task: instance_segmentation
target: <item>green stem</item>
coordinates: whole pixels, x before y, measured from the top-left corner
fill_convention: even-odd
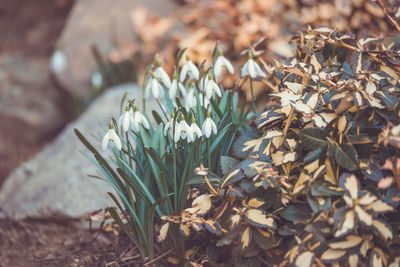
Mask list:
[[[253,81],[251,76],[250,79],[250,85],[251,89],[252,105],[253,113],[255,113],[256,112],[255,101],[253,87]]]
[[[165,115],[166,120],[168,120],[168,117],[166,113],[162,107],[158,99],[156,99],[156,101],[158,104],[160,108],[163,113],[164,117]]]
[[[210,146],[210,138],[208,138],[207,141],[207,148],[208,164],[208,168],[211,168],[211,161]]]
[[[128,130],[126,133],[127,149],[129,156],[128,154],[129,161],[129,165],[131,169],[133,169],[132,162],[132,158],[130,156],[130,144],[128,134]]]
[[[177,185],[177,181],[176,176],[177,178],[176,171],[176,148],[174,143],[173,148],[173,174],[174,192],[175,192],[174,197],[174,207],[176,210],[178,203],[178,199],[177,192],[178,188]]]

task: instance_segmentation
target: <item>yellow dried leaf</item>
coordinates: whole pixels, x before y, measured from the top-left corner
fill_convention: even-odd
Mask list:
[[[359,265],[359,258],[357,254],[353,254],[349,256],[348,259],[349,267],[358,267]]]
[[[242,248],[243,249],[244,249],[249,245],[250,239],[250,227],[247,227],[244,231],[241,238]]]
[[[192,214],[205,215],[210,209],[212,205],[211,200],[211,195],[209,194],[203,194],[195,199],[192,203],[192,207],[185,210],[186,211]]]
[[[387,203],[383,201],[378,199],[378,200],[370,204],[366,207],[364,208],[367,210],[372,210],[377,213],[380,213],[392,211],[395,209],[392,206]]]
[[[257,208],[265,204],[265,202],[260,200],[256,198],[253,198],[248,201],[248,206],[255,208]]]
[[[345,129],[347,124],[346,117],[343,115],[339,118],[338,123],[338,131],[339,133],[343,133]]]
[[[370,226],[372,223],[372,215],[368,213],[358,205],[355,206],[355,211],[359,220],[368,226]]]
[[[356,200],[358,197],[359,192],[358,183],[356,176],[352,174],[348,177],[346,179],[344,186],[350,195],[353,200]]]
[[[331,261],[338,260],[346,254],[346,250],[340,250],[328,249],[322,254],[321,259],[325,261]]]
[[[187,237],[188,236],[190,235],[190,225],[188,224],[180,224],[179,228],[182,234]]]
[[[348,249],[354,247],[358,245],[362,242],[362,238],[358,236],[352,235],[350,235],[346,237],[344,241],[333,242],[329,244],[329,247],[333,249]]]
[[[354,212],[351,210],[350,210],[346,212],[344,221],[343,222],[341,226],[335,233],[335,237],[339,237],[346,233],[347,233],[353,229],[355,224]]]
[[[231,219],[231,228],[235,227],[240,222],[241,218],[242,217],[238,214],[234,214],[236,215],[231,216],[230,221]]]
[[[379,220],[373,220],[372,225],[382,236],[385,240],[388,240],[393,238],[393,234],[392,231],[386,224]]]
[[[296,258],[295,265],[299,267],[310,267],[313,262],[314,256],[316,255],[310,251],[306,251],[302,253]]]
[[[305,183],[310,180],[311,177],[307,174],[303,172],[302,172],[299,177],[294,187],[292,194],[296,194],[298,193],[305,188]]]
[[[263,228],[270,227],[274,227],[274,225],[275,223],[273,218],[267,217],[266,216],[261,210],[257,209],[250,209],[246,211],[245,215],[247,219],[248,222],[253,225],[259,227],[265,227]]]
[[[308,171],[309,174],[313,173],[319,166],[319,159],[316,160],[308,164],[303,168]]]
[[[170,223],[168,222],[164,224],[163,224],[161,228],[160,229],[160,233],[158,237],[158,240],[161,241],[165,240],[166,237],[168,232],[169,226]]]

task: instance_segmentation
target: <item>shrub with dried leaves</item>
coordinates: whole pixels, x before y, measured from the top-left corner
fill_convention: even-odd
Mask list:
[[[163,218],[167,225],[171,223],[178,224],[191,245],[187,258],[197,264],[247,264],[253,266],[398,266],[400,260],[399,215],[400,197],[400,153],[399,148],[400,126],[400,47],[399,43],[373,38],[355,39],[354,34],[344,34],[326,27],[310,28],[291,39],[296,46],[295,56],[270,68],[267,81],[271,86],[271,97],[276,99],[275,103],[256,115],[253,127],[245,127],[233,145],[229,155],[219,158],[223,177],[200,168],[197,173],[210,183],[205,187],[199,183],[200,195],[195,198],[191,207],[181,214]]]

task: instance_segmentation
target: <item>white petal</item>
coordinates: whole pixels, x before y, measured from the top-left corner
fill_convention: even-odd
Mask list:
[[[144,128],[149,129],[149,124],[145,116],[139,111],[138,110],[140,121],[144,127]]]
[[[255,70],[258,75],[258,76],[262,76],[263,74],[261,69],[257,62],[256,62],[253,60]]]
[[[178,84],[177,80],[173,80],[171,85],[169,89],[169,96],[171,100],[175,99],[175,98],[177,95],[177,90]]]
[[[146,99],[150,98],[151,91],[152,81],[154,79],[150,78],[146,86],[145,91],[145,97]]]
[[[248,73],[248,71],[249,61],[247,61],[242,69],[242,73],[241,73],[243,77],[247,75]]]
[[[122,147],[120,139],[113,129],[111,129],[110,136],[110,137],[113,141],[118,150],[121,150]]]
[[[222,96],[221,91],[219,87],[215,81],[212,81],[213,89],[220,98]]]
[[[164,136],[168,136],[167,135],[168,130],[172,127],[172,124],[173,120],[172,119],[165,125],[164,130]]]
[[[180,75],[180,81],[183,82],[185,80],[188,70],[189,67],[186,61],[186,64],[182,67]]]
[[[131,120],[129,115],[129,111],[126,111],[124,115],[123,122],[123,129],[126,133],[129,129],[130,122]]]
[[[203,124],[202,129],[202,131],[205,137],[208,138],[210,137],[211,133],[211,126],[212,128],[210,121],[211,119],[210,118],[206,118],[206,119]]]
[[[199,71],[198,69],[192,61],[187,62],[189,63],[189,67],[192,74],[197,81],[199,78]]]
[[[102,149],[105,151],[107,148],[108,142],[109,144],[109,137],[110,129],[105,135],[103,138],[102,143]]]
[[[255,64],[254,60],[251,59],[247,62],[249,62],[248,68],[248,72],[250,76],[250,77],[255,78],[257,77],[256,68],[255,69]]]
[[[214,74],[215,78],[219,76],[221,74],[223,65],[223,61],[222,56],[219,56],[215,62],[214,67]]]
[[[171,80],[170,78],[164,69],[161,66],[157,68],[154,74],[155,74],[157,78],[161,79],[164,84],[166,87],[170,87],[171,85]]]
[[[234,69],[230,61],[226,59],[226,58],[222,56],[222,59],[225,66],[232,75],[234,73]]]
[[[179,82],[178,85],[179,88],[181,93],[182,93],[183,97],[186,98],[187,94],[186,90],[182,84],[182,83]]]
[[[217,135],[217,129],[216,125],[212,119],[210,118],[212,129],[215,135],[216,133]]]

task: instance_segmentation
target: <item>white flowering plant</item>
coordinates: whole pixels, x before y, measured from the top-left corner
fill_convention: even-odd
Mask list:
[[[109,212],[138,249],[144,260],[154,258],[155,237],[153,233],[155,224],[160,224],[161,216],[175,214],[188,207],[188,193],[191,187],[197,187],[222,182],[217,179],[204,181],[201,176],[196,175],[195,168],[202,165],[217,177],[222,177],[222,171],[219,162],[220,158],[228,154],[239,131],[251,114],[243,102],[240,109],[238,94],[221,87],[218,81],[224,71],[234,72],[233,66],[223,55],[217,44],[213,53],[213,63],[208,69],[205,62],[198,68],[186,55],[186,61],[182,62],[187,49],[179,53],[172,80],[166,72],[157,57],[147,67],[143,88],[143,110],[139,109],[135,100],[124,97],[121,102],[121,107],[126,104],[125,108],[118,119],[112,119],[102,141],[103,153],[95,149],[76,128],[75,132],[79,138],[94,155],[98,167],[104,179],[112,185],[116,193],[109,193],[120,211],[110,208]],[[184,241],[177,229],[170,229],[165,244],[175,248],[175,256],[184,261]],[[158,102],[159,111],[146,112],[146,100],[153,98]],[[107,150],[111,152],[111,158],[103,156]]]

